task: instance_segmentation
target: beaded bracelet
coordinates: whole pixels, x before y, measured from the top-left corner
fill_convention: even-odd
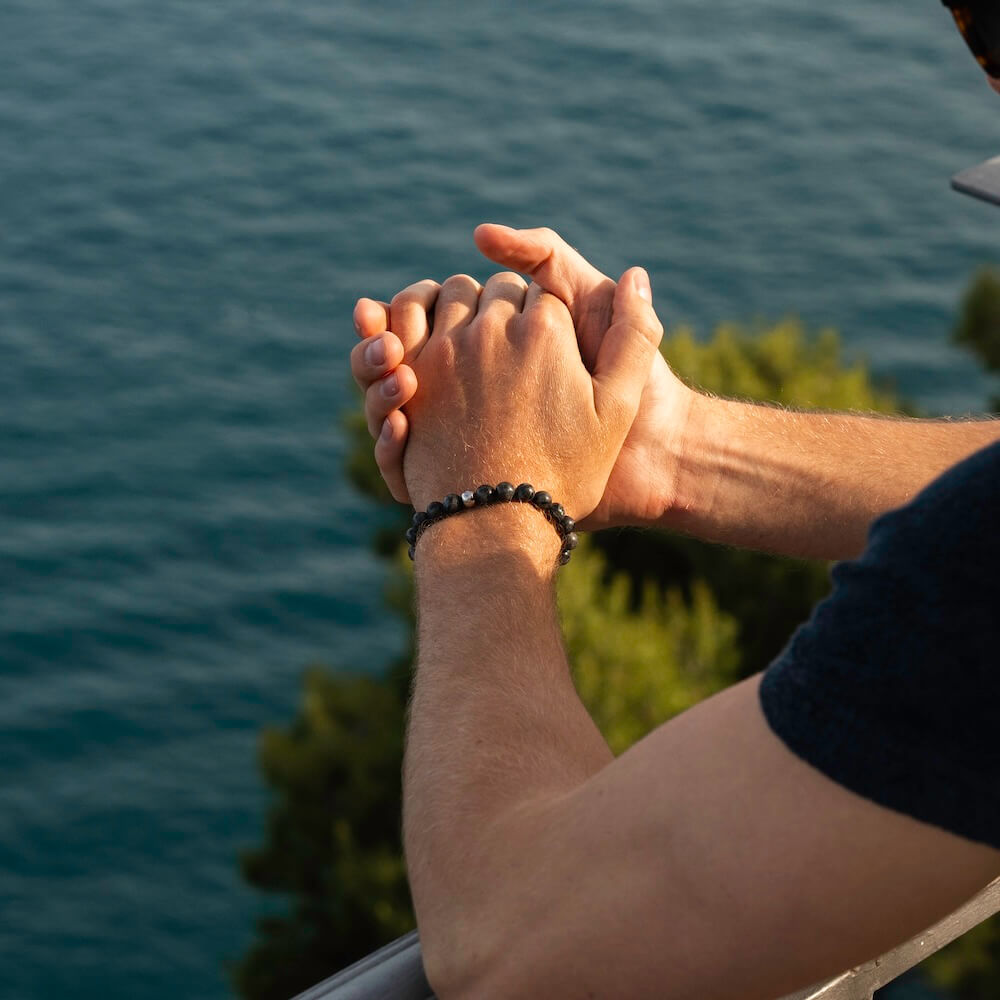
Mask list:
[[[415,513],[411,525],[405,536],[409,546],[408,552],[410,559],[414,559],[417,540],[427,527],[448,517],[475,507],[483,507],[505,502],[529,504],[541,511],[555,528],[561,539],[560,566],[568,563],[572,550],[578,546],[578,537],[574,530],[575,522],[565,511],[562,505],[553,501],[546,491],[536,491],[532,485],[525,482],[515,488],[510,482],[501,482],[495,487],[484,484],[475,490],[449,494],[441,501],[436,501],[429,504],[426,511]]]

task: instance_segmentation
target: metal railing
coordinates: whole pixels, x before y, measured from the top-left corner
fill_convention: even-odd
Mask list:
[[[1000,911],[1000,879],[997,879],[967,903],[935,925],[877,959],[787,997],[783,1000],[871,1000],[874,992],[892,981],[981,922]],[[418,935],[413,931],[300,995],[296,1000],[433,1000],[433,994],[424,975]]]
[[[968,902],[933,926],[893,949],[879,958],[843,973],[826,982],[797,993],[783,1000],[871,1000],[874,992],[889,983],[977,925],[1000,911],[1000,877]]]
[[[295,1000],[433,1000],[434,995],[425,977],[417,931],[413,931],[360,960],[353,965],[299,995]]]

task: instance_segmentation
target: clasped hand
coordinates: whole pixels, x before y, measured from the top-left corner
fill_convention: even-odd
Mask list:
[[[588,526],[634,520],[627,508],[662,507],[651,477],[650,456],[676,416],[684,411],[688,390],[675,378],[656,350],[663,330],[652,308],[647,277],[640,267],[627,271],[618,284],[600,274],[548,230],[520,231],[485,225],[475,235],[483,252],[530,274],[558,293],[558,297],[510,272],[496,275],[482,288],[470,277],[454,276],[441,285],[423,280],[395,296],[390,307],[363,298],[354,312],[361,341],[352,352],[352,371],[366,394],[366,412],[380,469],[395,497],[421,508],[446,494],[501,480],[530,481],[554,494],[578,521],[590,520]]]

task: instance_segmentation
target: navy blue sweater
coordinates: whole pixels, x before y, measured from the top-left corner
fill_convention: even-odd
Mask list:
[[[769,725],[794,753],[840,784],[879,804],[1000,849],[1000,442],[981,451],[944,473],[907,505],[873,522],[865,552],[855,561],[840,563],[833,570],[834,588],[765,673],[759,695]]]

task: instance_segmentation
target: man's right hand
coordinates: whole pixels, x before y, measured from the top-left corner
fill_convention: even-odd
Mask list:
[[[656,353],[644,388],[639,410],[618,457],[599,506],[580,526],[591,530],[615,525],[652,524],[660,520],[674,502],[682,433],[696,395],[673,374],[661,354]],[[366,395],[366,413],[372,435],[381,435],[375,451],[380,470],[396,499],[407,501],[401,470],[407,428],[403,406],[419,390],[410,367],[396,368],[404,358],[412,361],[426,340],[427,325],[408,317],[405,330],[395,330],[397,305],[419,298],[421,289],[430,293],[432,283],[421,283],[394,299],[392,307],[363,298],[355,308],[355,323],[362,340],[352,354],[352,372]],[[475,243],[487,258],[531,277],[541,288],[561,299],[568,306],[576,329],[581,355],[588,370],[593,371],[598,349],[610,325],[616,285],[549,229],[518,230],[486,223],[475,230]],[[364,356],[367,340],[377,336],[385,341],[387,360],[377,365],[367,365]],[[388,398],[380,389],[396,371],[402,371],[396,395]],[[429,310],[434,304],[429,293],[420,302]]]

